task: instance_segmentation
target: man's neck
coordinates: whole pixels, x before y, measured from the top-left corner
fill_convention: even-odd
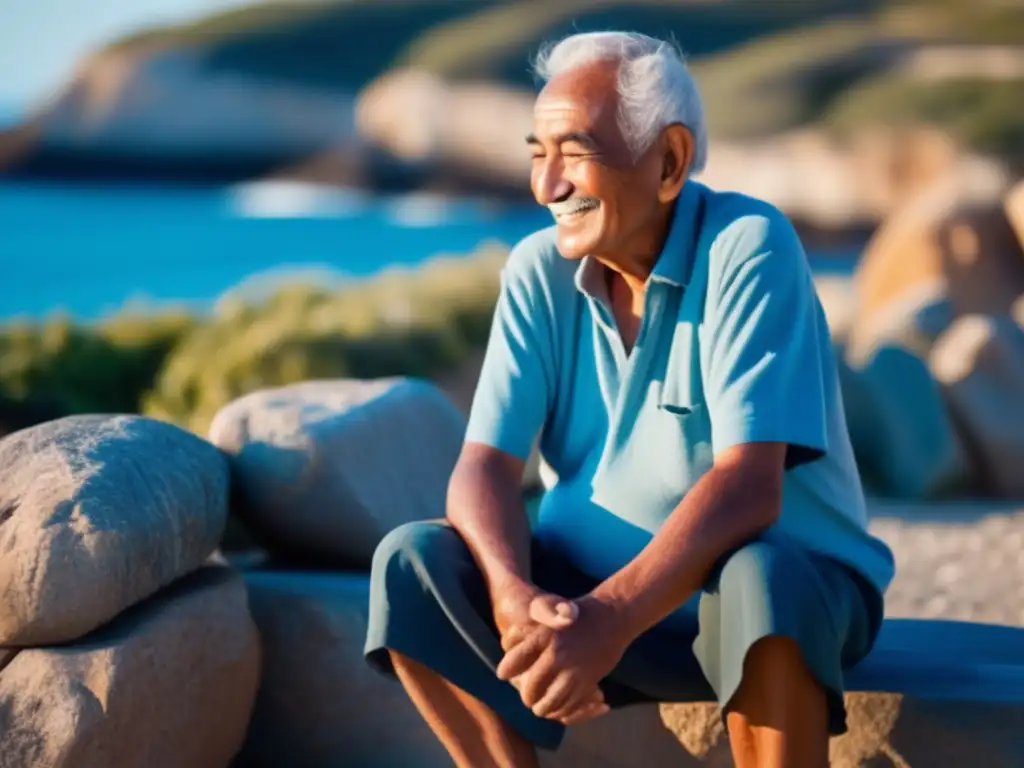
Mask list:
[[[595,254],[593,258],[605,267],[606,282],[610,295],[621,292],[625,287],[632,296],[632,303],[636,311],[642,308],[647,282],[660,256],[670,229],[674,208],[674,204],[659,211],[654,222],[646,228],[643,234],[636,237],[614,254],[603,255]]]

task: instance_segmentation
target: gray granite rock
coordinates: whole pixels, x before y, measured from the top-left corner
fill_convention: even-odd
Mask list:
[[[267,768],[286,765],[292,768],[315,768],[334,765],[430,768],[451,764],[444,750],[422,722],[400,685],[385,678],[365,664],[362,655],[368,611],[368,579],[365,575],[313,574],[256,570],[245,573],[252,615],[259,629],[263,650],[261,681],[247,740],[234,768]]]
[[[313,574],[254,570],[246,574],[252,610],[264,643],[262,682],[246,745],[236,767],[349,765],[429,768],[451,764],[397,683],[369,669],[362,657],[369,584],[366,575]],[[1024,766],[1024,739],[1017,730],[1024,712],[1024,629],[945,621],[889,620],[873,655],[848,674],[849,734],[831,741],[832,765],[847,768],[864,765],[923,768],[961,768],[965,765]],[[715,703],[643,705],[623,709],[571,729],[558,753],[541,753],[542,768],[568,768],[583,765],[599,768],[709,766],[732,766],[728,745]]]
[[[464,417],[434,385],[420,380],[400,379],[313,381],[251,393],[226,406],[217,414],[210,428],[210,439],[229,454],[239,499],[238,514],[270,552],[367,568],[377,543],[389,530],[407,521],[443,516],[448,480],[461,448],[465,427]]]
[[[63,418],[14,433],[0,441],[0,606],[0,645],[37,645],[73,641],[181,576],[201,566],[218,544],[227,515],[228,467],[221,453],[206,441],[175,426],[139,416],[88,415]]]
[[[1024,498],[1024,350],[1024,327],[1012,316],[968,315],[960,318],[938,341],[931,353],[930,367],[963,434],[965,444],[970,447],[980,486],[988,493],[1005,498]]]
[[[938,386],[932,377],[925,360],[909,348],[887,341],[869,350],[859,350],[856,356],[849,355],[838,367],[846,418],[858,463],[868,482],[881,494],[904,499],[933,498],[966,485],[970,471],[967,456]]]
[[[248,610],[246,590],[241,577],[230,569],[212,566],[195,571],[74,644],[20,650],[0,671],[0,768],[224,768],[238,751],[246,734],[258,683],[260,642]]]

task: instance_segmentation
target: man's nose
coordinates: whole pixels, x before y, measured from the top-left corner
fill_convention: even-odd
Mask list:
[[[562,172],[562,164],[558,162],[548,162],[538,172],[535,178],[534,193],[536,200],[542,205],[547,205],[567,199],[573,191],[573,186],[564,176]]]

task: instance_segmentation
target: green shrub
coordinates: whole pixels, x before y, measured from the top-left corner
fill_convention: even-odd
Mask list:
[[[81,325],[64,316],[56,316],[42,323],[13,323],[0,331],[0,395],[12,402],[46,404],[48,409],[64,414],[91,412],[133,412],[139,409],[142,394],[151,387],[169,351],[193,329],[196,320],[184,314],[166,314],[150,317],[125,315],[95,326]]]
[[[1024,155],[1024,112],[1019,105],[1024,104],[1024,80],[995,80],[964,78],[948,79],[935,82],[923,82],[904,77],[888,77],[870,80],[846,92],[836,102],[827,117],[829,124],[840,131],[847,132],[880,121],[889,126],[918,123],[930,124],[944,130],[965,145],[982,152],[1009,157]]]
[[[331,293],[300,285],[285,287],[260,306],[231,302],[218,308],[216,315],[187,336],[172,352],[142,406],[144,412],[204,433],[215,412],[232,400],[255,389],[284,385],[304,380],[339,377],[370,378],[403,375],[431,378],[451,370],[485,343],[497,293],[498,272],[507,252],[502,247],[488,245],[472,257],[459,259],[439,258],[412,272],[394,271]]]
[[[37,422],[66,414],[89,412],[140,412],[177,423],[203,434],[216,411],[235,398],[259,388],[319,378],[345,377],[368,378],[403,375],[431,378],[447,372],[485,345],[498,288],[498,275],[508,250],[490,243],[466,258],[439,257],[414,270],[393,270],[332,292],[301,284],[285,285],[261,303],[227,299],[208,318],[173,312],[155,315],[124,314],[95,325],[77,324],[60,315],[39,323],[12,323],[0,329],[0,426],[6,431],[28,425],[35,413]]]

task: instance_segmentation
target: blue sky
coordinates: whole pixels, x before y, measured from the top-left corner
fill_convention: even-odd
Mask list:
[[[252,4],[254,0],[0,0],[0,111],[24,108],[53,94],[69,76],[81,57],[113,38],[146,26],[180,21],[230,7]]]

